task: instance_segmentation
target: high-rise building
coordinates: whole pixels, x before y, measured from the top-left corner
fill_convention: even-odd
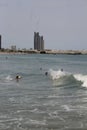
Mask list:
[[[0,34],[0,50],[1,48],[1,39],[2,39]]]
[[[44,50],[44,43],[43,36],[41,36],[41,48],[40,46],[41,50]]]
[[[39,32],[34,32],[34,49],[37,50],[44,50],[44,43],[43,36],[41,36],[40,37]]]
[[[36,42],[37,44],[36,37],[36,32],[34,32],[34,48],[36,51]]]

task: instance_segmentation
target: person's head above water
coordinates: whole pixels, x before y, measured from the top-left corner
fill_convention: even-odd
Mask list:
[[[62,71],[63,71],[62,67],[61,70]]]
[[[39,69],[42,70],[42,67]]]
[[[45,72],[45,75],[48,75],[48,72]]]
[[[19,79],[19,76],[17,74],[16,79]]]
[[[16,79],[20,79],[22,77],[18,75],[17,74]]]

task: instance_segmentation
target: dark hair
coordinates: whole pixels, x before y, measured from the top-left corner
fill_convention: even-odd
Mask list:
[[[45,72],[45,75],[48,75],[48,72]]]
[[[17,79],[20,77],[17,75],[16,78]]]
[[[62,71],[63,71],[62,67],[61,70]]]

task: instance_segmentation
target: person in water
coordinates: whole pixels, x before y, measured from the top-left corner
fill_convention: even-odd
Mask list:
[[[61,70],[62,71],[63,71],[62,67]]]
[[[42,68],[39,69],[42,70]]]
[[[22,77],[18,75],[15,77],[16,81],[20,81],[18,80],[22,78]]]
[[[46,77],[48,74],[48,72],[45,72]]]

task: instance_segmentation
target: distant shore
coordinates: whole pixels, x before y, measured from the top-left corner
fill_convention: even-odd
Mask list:
[[[1,49],[0,54],[61,54],[74,55],[86,55],[87,54],[87,50],[45,50],[41,51],[35,50],[14,50],[16,51],[12,50],[2,50]]]

